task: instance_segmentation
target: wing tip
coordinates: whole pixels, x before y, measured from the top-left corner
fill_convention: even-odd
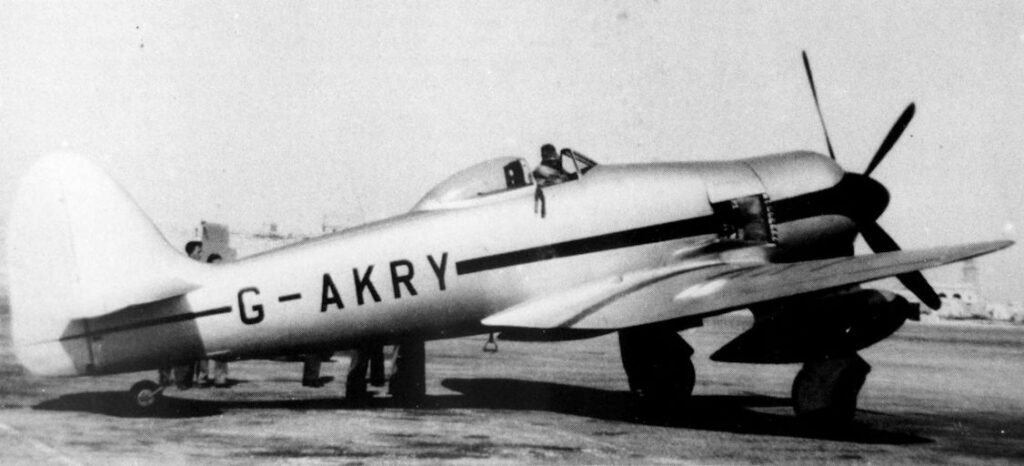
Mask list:
[[[969,256],[965,257],[961,260],[979,256],[1005,249],[1015,244],[1015,242],[1011,240],[996,240],[970,245],[966,245],[966,247],[971,249]]]
[[[1007,248],[1014,245],[1016,241],[1010,240],[997,240],[999,241],[995,241],[991,242],[995,245],[995,250],[999,250]]]

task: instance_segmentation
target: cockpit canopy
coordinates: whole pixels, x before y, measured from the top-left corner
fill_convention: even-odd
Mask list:
[[[430,191],[414,206],[413,210],[432,210],[462,207],[504,198],[505,194],[517,192],[521,189],[534,186],[535,180],[526,159],[508,156],[482,162],[458,172],[436,186]],[[598,164],[581,154],[568,150],[562,150],[562,164],[569,180],[579,179],[579,173],[584,174]]]
[[[503,157],[479,163],[454,174],[427,193],[412,210],[431,210],[456,207],[472,204],[474,200],[487,198],[533,185],[533,179],[527,163],[524,158],[510,157]]]

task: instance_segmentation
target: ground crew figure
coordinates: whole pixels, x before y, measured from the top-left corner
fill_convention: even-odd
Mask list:
[[[373,345],[360,345],[353,350],[351,356],[349,369],[346,379],[346,399],[353,401],[359,401],[367,398],[367,371],[369,366]]]
[[[227,378],[228,374],[228,366],[227,362],[221,359],[213,359],[213,363],[214,367],[213,372],[213,386],[217,388],[224,388],[229,387]]]
[[[158,384],[163,387],[170,386],[173,382],[173,372],[172,367],[165,366],[158,369]]]
[[[561,165],[561,159],[553,145],[546,144],[541,147],[541,162],[534,171],[533,175],[538,185],[542,187],[557,184],[566,181],[570,178]]]
[[[320,376],[321,363],[325,358],[330,356],[330,353],[325,354],[321,353],[303,354],[303,368],[302,385],[317,388],[323,386],[324,383]]]
[[[394,371],[389,382],[389,392],[398,401],[416,406],[422,402],[426,395],[425,374],[425,340],[409,338],[401,341],[397,348],[397,355],[394,366]]]
[[[203,252],[202,246],[202,242],[194,240],[188,242],[185,247],[186,254],[192,259],[196,260],[200,260]]]
[[[383,387],[386,383],[384,349],[383,345],[372,345],[369,364],[370,375],[369,380],[370,385],[377,387]]]
[[[219,388],[224,388],[228,386],[227,379],[228,371],[227,362],[220,359],[213,359],[213,369],[212,386]],[[210,384],[210,359],[203,359],[198,362],[198,383],[201,388]],[[219,254],[213,253],[208,256],[206,262],[209,264],[215,264],[220,262],[222,258]]]
[[[161,367],[158,372],[158,383],[162,386],[168,386],[174,383],[180,388],[184,389],[190,387],[195,373],[194,363],[186,366],[172,367],[169,366]],[[202,241],[188,241],[185,246],[185,251],[189,258],[196,260],[201,260],[202,252]]]
[[[346,378],[346,398],[352,401],[358,402],[368,397],[367,383],[376,387],[384,386],[386,382],[383,345],[377,344],[366,344],[355,348],[352,352],[349,368]],[[366,377],[369,369],[369,378]]]

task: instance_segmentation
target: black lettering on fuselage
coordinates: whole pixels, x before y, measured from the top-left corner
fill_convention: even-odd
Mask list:
[[[340,295],[332,279],[329,274],[325,273],[323,276],[323,282],[321,306],[321,312],[326,312],[329,305],[334,304],[340,309],[345,309]]]
[[[371,265],[367,267],[365,274],[364,273],[361,278],[357,267],[352,269],[358,306],[364,304],[363,290],[368,290],[374,302],[380,302],[381,299],[372,282],[370,276],[375,266]]]
[[[390,268],[394,297],[398,300],[401,296],[401,290],[399,286],[400,284],[404,284],[410,295],[415,296],[417,293],[412,284],[412,280],[414,276],[414,269],[411,262],[403,259],[404,260],[392,261],[390,264]],[[408,273],[399,274],[398,269],[400,267],[405,267]]]
[[[433,257],[429,254],[427,257],[434,272],[438,280],[439,289],[443,292],[446,288],[445,283],[445,276],[448,253],[444,252],[441,259],[440,265],[438,265]]]
[[[244,296],[249,293],[256,295],[259,295],[259,290],[254,287],[249,287],[240,290],[237,295],[239,309],[241,321],[245,324],[250,325],[256,324],[262,321],[264,317],[263,304],[253,304],[251,307],[252,314],[248,314],[245,304]]]

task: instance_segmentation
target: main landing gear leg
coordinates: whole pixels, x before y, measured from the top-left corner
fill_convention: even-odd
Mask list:
[[[678,333],[670,329],[653,329],[638,328],[619,331],[620,353],[631,391],[652,408],[662,409],[666,408],[675,409],[682,408],[691,396],[695,383],[695,374],[694,367],[690,359],[694,351]]]
[[[831,357],[805,362],[793,383],[792,396],[796,417],[803,422],[816,427],[841,427],[852,421],[856,410],[858,395],[870,370],[870,365],[856,354],[844,356]]]
[[[415,406],[422,402],[426,395],[425,376],[425,344],[424,340],[409,339],[401,342],[398,348],[398,353],[395,365],[395,371],[390,380],[390,393],[396,400]]]

